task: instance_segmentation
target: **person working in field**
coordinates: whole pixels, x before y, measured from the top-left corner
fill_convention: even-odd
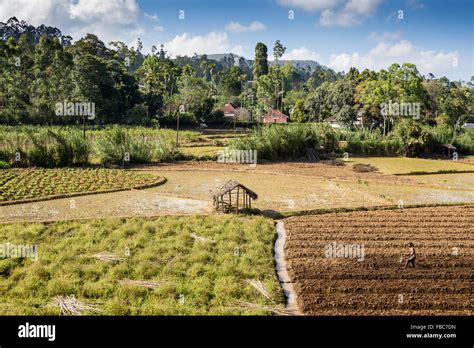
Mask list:
[[[409,252],[406,254],[407,258],[406,262],[404,266],[402,269],[406,269],[410,264],[413,268],[415,268],[415,264],[416,254],[415,249],[413,243],[409,243],[408,245],[409,249],[408,248]]]

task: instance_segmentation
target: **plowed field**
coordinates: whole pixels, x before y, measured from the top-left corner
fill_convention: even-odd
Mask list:
[[[285,255],[290,276],[297,294],[299,307],[307,315],[473,315],[474,263],[474,206],[458,206],[454,207],[443,207],[364,211],[293,217],[284,220],[288,238],[285,245]],[[414,244],[417,255],[415,268],[402,269],[410,241]],[[357,253],[331,253],[327,250],[343,250],[347,246],[358,246]]]

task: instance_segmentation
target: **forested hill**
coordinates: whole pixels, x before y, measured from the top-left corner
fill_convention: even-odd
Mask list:
[[[51,39],[55,37],[59,40],[62,45],[65,46],[70,45],[73,37],[67,36],[62,34],[61,30],[55,27],[47,26],[43,24],[37,27],[31,25],[22,20],[23,21],[19,21],[16,17],[11,17],[6,23],[0,22],[0,40],[6,40],[11,37],[16,41],[24,34],[29,34],[32,38],[35,43],[38,43],[41,36],[45,33]]]
[[[280,60],[277,65],[285,65],[286,63],[290,63],[294,69],[305,69],[309,71],[313,72],[317,70],[326,71],[331,71],[335,75],[336,73],[331,69],[313,60]],[[249,60],[237,55],[230,53],[223,53],[221,54],[208,54],[207,58],[211,60],[220,61],[226,59],[244,59],[248,66],[252,67],[253,60]],[[271,67],[277,63],[274,61],[270,61],[269,64]]]

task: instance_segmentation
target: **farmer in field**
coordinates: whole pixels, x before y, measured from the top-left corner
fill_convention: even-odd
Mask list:
[[[409,252],[404,256],[407,256],[407,259],[405,264],[403,268],[401,269],[405,269],[410,265],[414,268],[415,268],[415,264],[416,254],[415,249],[413,243],[410,242],[408,245],[409,249],[408,250]]]

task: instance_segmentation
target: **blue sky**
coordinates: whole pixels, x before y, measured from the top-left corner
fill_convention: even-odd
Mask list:
[[[255,44],[260,41],[266,43],[271,54],[274,42],[278,39],[287,47],[286,59],[314,59],[341,72],[351,67],[378,69],[387,67],[390,63],[410,61],[416,64],[421,72],[426,74],[431,72],[438,76],[445,75],[452,79],[469,79],[473,74],[473,30],[474,2],[470,0],[250,0],[229,1],[220,0],[0,0],[0,22],[13,15],[36,25],[41,23],[57,26],[77,39],[89,32],[95,32],[103,41],[120,40],[133,46],[137,37],[142,38],[146,52],[153,45],[163,44],[170,55],[234,52],[252,59]]]

